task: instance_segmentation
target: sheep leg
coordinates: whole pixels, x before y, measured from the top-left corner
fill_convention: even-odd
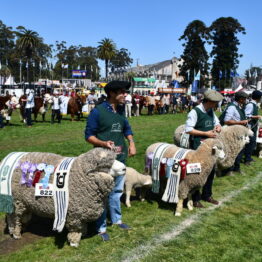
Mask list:
[[[181,215],[183,208],[183,199],[179,199],[179,201],[178,201],[175,213],[175,216],[181,216]]]
[[[188,210],[192,211],[194,209],[193,206],[192,194],[189,194],[188,196],[188,200],[187,204]]]
[[[20,219],[17,215],[15,218],[15,225],[13,231],[13,233],[12,234],[14,239],[20,239],[21,237],[22,226],[21,217]]]
[[[74,247],[78,247],[81,239],[82,233],[83,232],[69,232],[67,236],[68,241],[70,244],[70,246]]]
[[[15,214],[13,213],[11,214],[6,214],[6,221],[9,233],[11,236],[13,235],[15,227]]]
[[[127,184],[125,185],[126,195],[126,201],[125,202],[127,207],[131,207],[130,200],[131,193],[132,189],[132,185],[131,184]]]

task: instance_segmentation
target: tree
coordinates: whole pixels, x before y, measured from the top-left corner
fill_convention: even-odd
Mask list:
[[[216,86],[220,85],[220,89],[224,89],[229,83],[230,76],[231,72],[236,72],[239,62],[238,58],[243,55],[238,54],[238,46],[240,43],[237,37],[238,32],[246,35],[245,28],[241,26],[237,19],[230,17],[221,17],[213,22],[209,29],[213,46],[211,53],[213,60],[211,74],[212,72],[212,78]]]
[[[105,67],[106,79],[108,76],[108,68],[109,62],[116,54],[116,48],[115,44],[112,40],[108,38],[104,38],[99,42],[98,43],[97,51],[98,57],[99,58],[105,61]]]
[[[120,50],[116,50],[116,52],[115,56],[111,59],[110,63],[111,71],[114,72],[120,69],[120,70],[124,70],[133,63],[133,59],[129,56],[131,56],[131,53],[125,48],[121,48]]]
[[[20,53],[20,57],[24,59],[25,56],[28,69],[28,73],[29,73],[28,77],[28,81],[31,81],[30,70],[32,62],[33,55],[37,55],[37,47],[41,44],[43,43],[43,39],[39,37],[38,33],[34,31],[25,29],[22,25],[16,28],[18,31],[16,32],[17,36],[17,42],[16,40],[17,47]]]
[[[208,30],[206,26],[201,20],[195,20],[188,24],[183,34],[179,39],[180,41],[183,40],[186,42],[181,46],[185,46],[184,51],[181,57],[183,59],[183,63],[180,67],[180,73],[184,78],[184,84],[188,85],[191,84],[194,79],[195,74],[196,74],[200,71],[201,78],[200,79],[200,83],[204,84],[208,80],[207,75],[208,77],[208,70],[209,66],[208,61],[209,56],[205,48],[205,44],[209,38]]]

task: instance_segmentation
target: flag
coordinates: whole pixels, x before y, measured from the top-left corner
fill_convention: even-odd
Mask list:
[[[190,70],[188,70],[187,73],[187,80],[191,79],[190,78]]]
[[[235,77],[235,73],[232,71],[230,71],[230,77]]]
[[[219,71],[219,78],[220,80],[223,76],[223,73],[220,69]]]
[[[199,72],[195,75],[194,80],[196,80],[200,81],[200,71],[197,71]]]
[[[64,68],[68,68],[68,64],[64,64]]]
[[[42,64],[40,60],[39,64],[40,70],[42,68]]]
[[[190,92],[194,93],[197,93],[198,91],[198,81],[196,80],[194,80],[192,84],[192,91]]]

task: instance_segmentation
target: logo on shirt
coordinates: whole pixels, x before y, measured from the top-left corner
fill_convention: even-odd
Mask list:
[[[116,123],[112,125],[111,132],[121,132],[121,127],[120,123]]]
[[[206,120],[205,123],[205,127],[209,127],[212,126],[212,121],[210,120]]]

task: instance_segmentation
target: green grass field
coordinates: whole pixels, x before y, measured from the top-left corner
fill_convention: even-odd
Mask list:
[[[257,178],[261,169],[261,161],[256,158],[256,162],[250,167],[242,166],[243,176],[223,177],[215,178],[213,190],[215,199],[220,200],[241,189],[251,181],[257,180],[244,190],[218,208],[209,211],[211,205],[204,203],[207,209],[203,210],[195,210],[190,212],[185,208],[182,217],[175,217],[172,205],[164,205],[160,207],[155,200],[151,203],[145,202],[133,201],[130,210],[123,205],[123,220],[133,228],[130,232],[124,232],[114,227],[107,227],[112,241],[103,243],[98,236],[94,236],[82,239],[79,248],[75,249],[67,245],[65,233],[47,236],[31,244],[27,244],[18,250],[9,254],[0,255],[0,261],[10,262],[33,261],[88,261],[92,262],[103,261],[120,261],[130,258],[135,254],[139,254],[139,247],[150,244],[151,248],[146,257],[141,256],[137,261],[211,261],[262,261],[262,211],[261,207],[262,197],[262,182],[261,175]],[[76,156],[92,148],[84,140],[85,121],[73,122],[69,121],[69,117],[62,121],[62,125],[38,122],[31,128],[27,128],[19,122],[16,112],[13,117],[12,122],[16,126],[8,126],[0,131],[0,159],[14,151],[33,151],[50,152],[70,156]],[[172,143],[173,139],[173,133],[176,127],[185,122],[186,114],[145,116],[131,118],[130,122],[134,132],[137,149],[137,155],[129,159],[127,164],[142,172],[144,167],[144,153],[147,146],[155,142],[160,141]],[[172,240],[155,244],[162,236],[194,215],[197,215],[197,221]],[[9,237],[0,231],[0,243]],[[2,213],[0,220],[5,218]],[[51,120],[49,115],[46,120]]]

